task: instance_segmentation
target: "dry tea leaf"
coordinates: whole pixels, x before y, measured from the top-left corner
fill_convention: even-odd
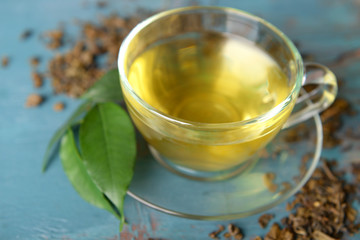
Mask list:
[[[101,19],[99,23],[85,22],[79,22],[81,35],[76,41],[73,47],[65,53],[55,55],[48,64],[49,76],[51,79],[53,88],[55,93],[65,93],[71,97],[79,97],[99,79],[103,75],[105,71],[115,66],[120,45],[124,38],[129,33],[133,26],[141,20],[137,15],[129,18],[125,18],[115,15],[111,15]],[[63,43],[64,32],[60,30],[46,32],[47,40],[46,44],[51,48],[55,48]],[[105,57],[105,63],[100,63],[96,60]]]
[[[318,230],[316,230],[312,235],[312,236],[314,239],[315,240],[339,240],[341,239],[333,238],[322,232]]]
[[[258,220],[259,225],[263,228],[266,228],[268,224],[274,217],[274,215],[272,214],[264,214],[260,216]]]
[[[301,141],[305,139],[308,139],[310,134],[309,129],[307,125],[303,123],[301,123],[291,128],[286,131],[285,140],[290,143],[295,142]]]
[[[97,5],[98,8],[102,8],[106,7],[108,3],[106,2],[108,1],[100,0],[102,1],[97,1],[96,5]]]
[[[209,233],[209,237],[213,239],[219,239],[218,236],[223,230],[224,232],[224,228],[225,229],[223,225],[219,225],[217,230],[213,231],[214,232]]]
[[[294,235],[292,231],[290,229],[286,228],[285,228],[283,229],[282,230],[280,235],[280,239],[283,240],[292,240],[294,239]]]
[[[276,176],[276,174],[272,172],[269,172],[264,174],[264,179],[265,177],[268,181],[272,181],[275,180]]]
[[[231,237],[232,235],[234,239],[239,240],[243,239],[243,235],[241,229],[233,224],[230,224],[227,226],[228,232],[230,235]]]
[[[357,210],[351,207],[352,206],[347,206],[345,210],[346,217],[350,222],[354,222],[356,220],[357,214]]]
[[[356,183],[360,183],[360,163],[352,163],[352,166],[351,171],[355,180]]]
[[[22,40],[26,40],[32,36],[33,35],[33,31],[29,29],[26,29],[25,31],[21,33],[20,38]]]
[[[58,102],[54,104],[53,109],[54,111],[59,112],[63,110],[65,106],[64,103],[60,102]]]
[[[280,227],[277,223],[274,223],[271,228],[270,230],[266,235],[264,239],[265,240],[295,240],[295,238],[294,234],[292,230],[286,227],[282,229]],[[307,238],[296,238],[299,239],[304,240]]]
[[[228,232],[226,232],[226,234],[225,232],[223,236],[228,239],[231,238],[231,234]]]
[[[337,98],[332,105],[321,114],[321,119],[323,123],[324,147],[327,148],[331,148],[337,146],[342,142],[340,137],[337,135],[338,131],[343,127],[343,121],[342,117],[346,115],[348,116],[352,116],[357,113],[355,111],[347,100],[341,98]]]
[[[8,56],[3,56],[1,60],[1,63],[2,67],[6,67],[10,64],[9,63],[10,60]]]
[[[43,97],[37,94],[30,94],[27,99],[26,103],[25,104],[26,107],[35,107],[39,105],[43,102]]]
[[[276,223],[274,223],[267,234],[265,236],[264,240],[278,240],[280,236],[281,231],[280,226]]]
[[[36,72],[32,72],[32,74],[31,74],[34,87],[36,88],[40,88],[43,84],[43,77],[40,73]]]
[[[283,239],[298,239],[332,240],[341,239],[347,234],[354,234],[359,232],[360,225],[356,221],[357,212],[352,206],[352,199],[356,198],[356,189],[354,185],[345,180],[343,171],[337,169],[337,163],[334,161],[323,160],[323,164],[314,171],[313,175],[304,187],[295,196],[294,200],[286,205],[286,209],[291,212],[288,216],[282,219],[283,228],[282,230],[278,224],[274,224],[266,236],[264,240]],[[353,167],[352,171],[358,172]]]
[[[278,187],[273,181],[274,181],[276,177],[275,173],[268,172],[270,173],[265,173],[263,176],[263,180],[264,184],[271,193],[275,193]]]
[[[231,224],[229,224],[227,228],[228,228],[228,233],[229,231],[230,235],[234,235],[238,233],[239,231],[239,230],[235,225]]]
[[[61,30],[50,30],[52,31],[48,31],[43,34],[44,40],[45,38],[47,48],[52,49],[52,50],[60,48],[64,43],[64,32]]]
[[[241,233],[237,233],[239,234],[234,235],[234,239],[237,240],[242,240],[243,238],[243,234]]]
[[[360,48],[358,48],[356,49],[350,50],[342,53],[339,55],[331,65],[331,67],[339,67],[347,64],[357,60],[360,56]]]
[[[35,57],[31,57],[29,61],[31,66],[33,67],[37,67],[39,65],[40,61],[40,57],[34,56]]]
[[[337,98],[331,106],[327,109],[321,113],[321,119],[323,123],[323,134],[324,138],[323,145],[326,148],[332,148],[342,143],[341,139],[338,135],[339,130],[341,130],[343,123],[342,117],[346,115],[349,116],[355,116],[356,112],[347,100],[342,98]],[[297,142],[309,138],[310,131],[306,124],[300,124],[296,126],[287,130],[285,138],[286,142]]]
[[[219,239],[215,233],[216,232],[211,232],[210,234],[209,232],[209,237],[213,239]]]
[[[283,182],[281,183],[282,187],[282,188],[280,192],[282,194],[284,194],[290,190],[292,186],[289,182]]]

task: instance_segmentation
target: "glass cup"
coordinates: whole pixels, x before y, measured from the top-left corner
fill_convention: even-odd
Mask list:
[[[260,18],[236,9],[220,7],[197,6],[181,8],[162,12],[151,17],[137,25],[130,33],[121,45],[118,60],[118,65],[122,90],[129,113],[134,123],[149,145],[150,150],[156,160],[170,170],[185,177],[197,180],[218,180],[225,179],[240,173],[259,158],[259,153],[276,135],[280,130],[306,120],[328,107],[335,99],[337,92],[336,78],[332,72],[324,66],[314,63],[304,64],[298,51],[292,42],[279,30],[271,24]],[[192,47],[196,49],[207,40],[204,36],[214,36],[231,36],[235,39],[242,39],[263,51],[274,60],[285,77],[285,82],[287,91],[283,100],[273,106],[265,112],[244,120],[227,122],[193,121],[177,117],[158,109],[152,104],[142,98],[129,81],[129,72],[135,60],[148,49],[166,42],[170,44],[172,58],[181,58],[180,53],[190,48],[170,43],[183,39],[190,42]],[[180,71],[189,71],[186,67],[170,66],[175,64],[167,59],[166,53],[153,56],[151,61],[144,61],[141,66],[145,68],[147,64],[152,64],[148,70],[139,68],[140,88],[150,87],[145,82],[145,78],[152,74],[157,74],[162,71],[177,71],[171,74],[184,74]],[[166,88],[169,79],[160,75],[153,87],[162,88],[160,94],[174,94],[172,89]],[[196,59],[206,59],[206,51],[198,51],[199,56],[192,62],[188,68],[201,65]],[[156,69],[158,61],[169,61],[169,67],[162,69]],[[189,100],[177,104],[184,108],[197,102]],[[304,90],[303,85],[313,85],[312,90],[308,92]],[[217,49],[217,42],[213,41],[210,49]],[[221,105],[221,102],[209,102],[209,104]],[[191,89],[182,89],[182,91],[191,91]],[[224,115],[229,114],[224,110]],[[144,85],[141,81],[144,77]],[[219,88],[225,88],[219,84]],[[284,91],[280,89],[275,91]],[[162,101],[171,101],[166,99]]]

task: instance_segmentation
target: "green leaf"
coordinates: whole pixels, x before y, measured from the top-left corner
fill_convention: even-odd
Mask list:
[[[120,107],[113,103],[99,103],[88,113],[80,127],[79,140],[84,163],[89,174],[97,186],[110,200],[117,208],[121,214],[122,223],[124,222],[123,205],[124,198],[133,175],[133,171],[136,153],[136,146],[134,129],[130,119],[126,112]]]
[[[113,69],[108,71],[105,75],[103,75],[101,79],[96,82],[88,91],[81,96],[81,98],[91,100],[95,102],[118,102],[123,100],[123,97],[121,89],[118,70],[117,69]]]
[[[55,133],[52,137],[47,147],[44,157],[43,161],[42,170],[44,172],[46,171],[50,163],[51,157],[51,155],[55,149],[55,145],[56,145],[67,130],[69,128],[75,123],[77,122],[80,116],[81,116],[90,109],[93,104],[92,102],[88,101],[86,101],[80,105],[70,117]]]
[[[109,71],[87,91],[82,97],[83,99],[90,100],[80,105],[76,111],[72,115],[55,133],[51,139],[47,147],[43,161],[42,171],[45,172],[50,164],[51,156],[55,149],[56,144],[57,144],[68,128],[74,124],[82,114],[86,112],[93,104],[93,102],[122,101],[123,99],[118,72],[117,68]]]
[[[103,193],[99,190],[92,180],[85,167],[77,148],[74,137],[73,131],[70,128],[63,137],[61,142],[60,153],[61,160],[63,168],[69,180],[75,189],[82,198],[88,202],[98,207],[106,210],[118,217],[119,216],[114,210],[108,200],[104,197]]]

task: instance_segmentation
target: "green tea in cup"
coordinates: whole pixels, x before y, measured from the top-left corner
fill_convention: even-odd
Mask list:
[[[188,177],[205,180],[222,179],[238,173],[253,160],[257,158],[257,154],[282,128],[294,107],[300,88],[303,83],[303,65],[300,55],[291,42],[278,30],[263,20],[243,12],[228,8],[206,7],[193,7],[168,11],[157,15],[140,24],[132,31],[121,47],[119,57],[119,67],[123,92],[129,112],[135,124],[148,143],[155,158],[169,169]],[[333,88],[322,88],[320,100],[322,107],[314,105],[297,113],[308,118],[313,114],[328,106],[333,101],[336,94],[336,80],[331,72],[326,71],[319,79],[332,78],[325,84]]]

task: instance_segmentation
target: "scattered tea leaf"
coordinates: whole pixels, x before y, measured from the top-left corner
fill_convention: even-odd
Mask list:
[[[121,213],[121,219],[120,230],[124,221],[123,202],[128,187],[132,178],[136,152],[135,132],[130,119],[126,112],[120,107],[113,103],[99,103],[93,107],[91,111],[86,115],[83,122],[80,127],[79,137],[81,150],[83,157],[85,166],[94,182],[99,188],[114,204]]]
[[[73,132],[70,128],[62,139],[61,143],[60,152],[60,156],[63,168],[69,180],[79,195],[85,200],[91,204],[98,207],[106,210],[119,217],[113,209],[111,205],[94,183],[89,175],[79,154],[76,144]]]
[[[31,77],[32,75],[33,84],[35,88],[40,88],[43,84],[43,78],[42,74],[41,74],[37,72],[32,72]]]
[[[40,57],[36,56],[32,56],[34,57],[31,57],[29,61],[31,66],[35,68],[36,67],[39,65],[40,61]]]
[[[292,185],[288,182],[282,182],[281,184],[281,188],[280,193],[283,194],[284,194],[291,190]]]
[[[225,232],[223,236],[228,239],[232,238],[231,237],[231,234],[229,232]]]
[[[10,61],[8,56],[3,56],[1,60],[1,64],[3,68],[4,66],[4,68],[8,66],[9,65],[9,61]]]
[[[260,216],[258,220],[259,225],[263,228],[266,228],[268,224],[274,217],[274,215],[272,214],[264,214]]]
[[[41,104],[43,101],[44,100],[43,97],[38,94],[30,94],[27,99],[25,105],[25,106],[29,108],[31,107],[35,107]]]
[[[135,25],[143,18],[147,16],[141,16],[137,14],[128,18],[122,17],[112,13],[110,16],[102,16],[98,22],[91,22],[77,21],[78,29],[80,33],[72,46],[68,46],[68,50],[57,54],[51,59],[48,65],[48,75],[55,93],[65,93],[72,97],[80,97],[87,90],[103,75],[105,71],[114,67],[118,56],[119,46],[123,40]],[[60,40],[58,31],[54,37],[54,30],[51,37],[47,36],[45,43],[47,46],[56,47],[63,43],[66,44],[66,41]],[[66,32],[64,31],[64,38],[66,38]]]
[[[209,233],[209,237],[213,239],[219,239],[218,236],[223,230],[224,232],[224,228],[225,229],[223,225],[219,225],[217,230],[213,231],[214,232]]]
[[[279,240],[284,239],[289,240],[293,240],[297,239],[306,240],[314,239],[319,240],[332,240],[343,239],[345,235],[359,233],[360,225],[357,221],[357,212],[352,206],[352,201],[357,197],[356,186],[348,181],[344,176],[344,172],[336,168],[338,164],[334,161],[323,160],[323,164],[314,171],[313,175],[303,188],[296,194],[294,200],[286,205],[287,210],[292,212],[289,215],[281,220],[283,228],[276,222],[265,237],[265,240]]]
[[[46,44],[47,47],[52,50],[57,49],[63,46],[64,42],[64,34],[63,30],[58,30],[58,29],[56,30],[52,30],[48,31],[43,34],[43,39],[45,40]]]
[[[244,237],[242,233],[237,233],[239,234],[234,235],[234,239],[237,240],[242,240],[243,238]]]
[[[316,230],[315,232],[314,230],[313,236],[314,240],[341,240],[339,239],[330,237],[330,236],[318,230]]]
[[[60,102],[58,102],[54,104],[53,107],[54,111],[58,112],[63,110],[65,106],[64,103]]]
[[[98,0],[96,4],[98,8],[103,8],[107,6],[108,2],[103,0],[99,1]]]
[[[270,229],[270,230],[266,235],[264,239],[265,240],[277,240],[280,236],[281,231],[280,226],[276,223],[274,223]]]
[[[339,55],[338,56],[330,66],[333,68],[334,67],[338,67],[343,66],[347,64],[351,63],[359,59],[360,55],[360,48],[356,48],[342,53]]]
[[[270,172],[263,174],[263,180],[264,184],[268,190],[272,193],[275,193],[278,187],[277,184],[274,183],[274,181],[276,177],[275,173]]]
[[[25,30],[21,33],[20,38],[22,40],[26,40],[32,36],[33,35],[33,31],[31,29],[27,29]]]
[[[324,140],[323,144],[324,148],[332,148],[337,146],[341,144],[343,140],[338,134],[342,128],[344,124],[343,119],[344,116],[352,116],[356,114],[355,110],[348,100],[341,98],[337,98],[332,105],[321,114],[321,119],[323,123],[323,130]]]
[[[234,236],[240,233],[240,229],[233,224],[229,224],[228,227],[228,231],[230,234],[230,235]]]

